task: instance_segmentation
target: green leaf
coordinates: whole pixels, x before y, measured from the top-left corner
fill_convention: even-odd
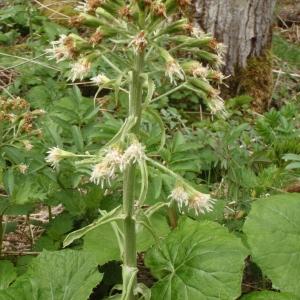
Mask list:
[[[117,261],[121,260],[120,252],[117,240],[111,224],[106,224],[86,234],[84,238],[84,246],[83,250],[88,252],[96,259],[98,264],[102,265],[110,261],[117,260]]]
[[[22,205],[33,202],[34,201],[40,200],[44,200],[46,197],[46,193],[41,190],[37,183],[32,180],[28,178],[24,180],[24,181],[19,183],[18,185],[16,184],[12,194],[11,200],[16,204],[18,205]]]
[[[121,256],[119,248],[115,234],[111,224],[106,224],[95,229],[89,232],[84,238],[84,250],[94,255],[100,265],[102,265],[110,261],[115,260],[120,260]],[[139,252],[145,251],[151,247],[155,242],[152,234],[146,229],[141,225],[137,225],[137,247]],[[150,218],[153,228],[157,236],[161,238],[166,236],[170,230],[165,217],[157,213]]]
[[[13,192],[15,184],[15,180],[13,171],[12,167],[5,172],[3,177],[3,181],[5,188],[8,192],[11,195]]]
[[[180,224],[178,228],[171,233],[167,238],[164,243],[150,250],[146,257],[146,264],[158,281],[152,288],[152,295],[153,299],[175,300],[181,300],[236,299],[241,294],[241,282],[243,274],[244,260],[247,254],[246,250],[239,239],[231,234],[219,224],[207,221],[201,222],[192,221],[191,219],[185,219]]]
[[[293,162],[289,164],[286,166],[286,168],[287,170],[298,169],[300,168],[300,162]]]
[[[45,251],[32,261],[27,272],[16,280],[16,281],[11,287],[4,291],[0,291],[0,300],[74,300],[83,300],[88,299],[93,289],[101,280],[102,276],[97,269],[97,263],[87,254],[79,251],[67,250],[56,252],[51,252]]]
[[[124,218],[125,217],[121,214],[121,210],[119,205],[118,207],[114,209],[108,213],[103,214],[99,219],[81,229],[75,231],[69,234],[64,241],[63,245],[65,247],[71,244],[73,241],[82,237],[90,231],[102,225],[115,221],[119,220]]]
[[[269,291],[263,291],[261,292],[254,292],[246,295],[241,298],[241,300],[295,300],[300,299],[294,295],[289,294],[285,293],[281,293]]]
[[[72,137],[73,135],[73,140],[75,144],[77,149],[79,152],[83,152],[84,146],[84,144],[81,132],[79,127],[74,125],[74,126],[71,127]]]
[[[291,160],[300,161],[300,155],[294,154],[285,154],[283,157],[283,159],[287,161]]]
[[[299,285],[300,271],[300,198],[299,194],[282,194],[259,200],[253,204],[252,209],[244,225],[244,229],[254,262],[261,268],[265,275],[270,278],[274,286],[284,292],[289,292],[300,295],[300,285]]]
[[[17,276],[15,268],[11,261],[0,261],[0,290],[2,290],[8,288],[11,283],[15,280]]]

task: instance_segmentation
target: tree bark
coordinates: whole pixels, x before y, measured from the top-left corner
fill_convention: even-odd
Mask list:
[[[265,110],[271,97],[272,83],[272,66],[269,51],[271,47],[272,29],[272,18],[276,0],[194,0],[195,22],[205,31],[213,34],[217,40],[224,43],[227,47],[227,52],[225,58],[225,62],[224,73],[233,76],[229,82],[232,94],[239,93],[246,93],[254,98],[254,108],[259,111]],[[258,90],[264,90],[263,94]],[[251,84],[249,81],[251,75]]]

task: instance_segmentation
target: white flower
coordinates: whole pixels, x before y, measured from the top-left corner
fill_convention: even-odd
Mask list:
[[[125,166],[130,163],[135,163],[144,159],[145,157],[145,151],[144,153],[145,148],[142,144],[136,141],[135,141],[128,147],[124,153],[123,158],[123,162],[124,166]]]
[[[111,148],[107,150],[106,154],[100,163],[99,163],[94,166],[91,174],[90,181],[101,186],[103,188],[106,181],[110,186],[111,184],[111,180],[113,180],[116,176],[116,172],[119,170],[123,171],[122,170],[123,162],[123,158],[122,154],[119,150],[114,148]]]
[[[191,34],[193,37],[200,38],[204,33],[204,31],[199,27],[195,27],[193,26],[191,30]]]
[[[6,119],[7,118],[9,122],[14,123],[17,119],[17,118],[16,114],[12,113],[10,113],[6,115]]]
[[[169,60],[166,65],[166,74],[170,79],[170,81],[171,83],[176,85],[176,81],[174,77],[176,77],[180,79],[180,80],[184,80],[185,77],[184,72],[180,65],[173,59],[171,60]]]
[[[200,63],[194,66],[196,67],[192,70],[192,72],[193,76],[196,77],[201,77],[202,79],[206,79],[208,75],[209,70]]]
[[[50,164],[53,168],[58,168],[59,164],[59,162],[65,158],[72,157],[76,156],[76,155],[70,152],[65,151],[57,147],[51,147],[48,152],[48,156],[45,158],[46,162]]]
[[[216,51],[218,55],[219,56],[224,57],[224,55],[225,55],[227,51],[227,47],[226,45],[222,43],[218,43],[216,46]]]
[[[129,43],[128,47],[133,46],[133,47],[135,54],[136,54],[144,50],[148,43],[145,37],[145,32],[143,31],[141,32],[133,38],[133,40]]]
[[[61,153],[62,150],[57,147],[53,147],[49,149],[48,154],[48,155],[45,160],[46,160],[46,162],[50,164],[53,168],[57,168],[59,166],[59,162],[62,160]]]
[[[25,164],[21,164],[17,166],[19,167],[18,168],[21,174],[25,174],[27,172],[28,168],[29,167]]]
[[[209,194],[205,194],[198,192],[196,194],[192,195],[192,196],[189,201],[189,209],[191,209],[195,210],[195,214],[198,216],[200,213],[205,214],[203,213],[209,212],[213,210],[213,205],[215,201],[212,199],[211,198]]]
[[[102,74],[100,74],[96,76],[91,78],[90,81],[91,79],[92,83],[99,86],[103,84],[107,83],[111,80],[109,78]]]
[[[105,1],[103,0],[86,0],[84,1],[80,1],[78,6],[74,9],[81,12],[88,13],[95,10],[98,7]]]
[[[218,95],[214,95],[213,97],[208,100],[208,105],[212,113],[215,114],[221,112],[225,113],[225,107],[224,100],[220,97]]]
[[[183,187],[179,186],[173,189],[168,197],[169,198],[177,203],[179,210],[180,212],[182,208],[182,207],[188,205],[189,196],[188,194]]]
[[[225,65],[225,60],[224,62],[223,56],[219,55],[216,55],[216,57],[215,64],[216,68],[220,68]]]
[[[91,68],[91,63],[86,59],[82,59],[72,64],[72,67],[70,71],[70,75],[68,79],[69,81],[70,79],[73,83],[76,79],[84,80],[83,79],[89,72]]]
[[[28,151],[32,150],[33,146],[28,140],[23,140],[25,141],[22,141],[26,151]]]
[[[47,58],[50,59],[56,59],[57,62],[72,58],[74,53],[73,51],[73,47],[69,44],[70,39],[67,35],[62,34],[58,40],[56,41],[51,42],[52,48],[44,50],[48,54]]]
[[[78,6],[75,7],[75,11],[76,10],[80,12],[88,13],[90,10],[88,3],[88,0],[84,1],[79,2]]]

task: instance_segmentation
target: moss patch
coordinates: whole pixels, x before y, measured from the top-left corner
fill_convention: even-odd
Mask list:
[[[238,67],[235,71],[235,75],[230,78],[228,82],[229,88],[225,92],[226,96],[247,95],[251,96],[253,98],[252,105],[253,109],[257,112],[261,113],[265,111],[269,108],[272,95],[273,86],[272,67],[272,56],[269,50],[264,52],[266,53],[259,57],[252,57],[248,59],[246,68],[242,68]]]

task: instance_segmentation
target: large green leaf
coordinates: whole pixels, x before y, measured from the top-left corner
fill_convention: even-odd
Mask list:
[[[101,280],[102,276],[97,269],[97,263],[87,254],[83,252],[70,250],[65,250],[57,252],[51,252],[45,251],[34,259],[27,272],[16,280],[16,281],[9,289],[0,292],[0,300],[75,300],[87,300],[93,289]]]
[[[0,261],[0,290],[8,288],[11,283],[15,280],[17,275],[16,272],[14,265],[9,261]]]
[[[264,291],[260,292],[256,292],[248,294],[242,297],[241,300],[295,300],[299,299],[299,298],[293,295],[286,293],[281,293],[269,291]]]
[[[300,285],[299,283],[300,275],[300,194],[283,194],[259,200],[253,204],[252,209],[245,223],[244,228],[253,259],[261,268],[264,273],[271,279],[274,287],[278,288],[282,291],[289,292],[300,296]]]
[[[241,294],[241,283],[244,265],[244,260],[247,254],[246,250],[239,239],[228,232],[225,228],[218,224],[210,221],[197,222],[190,219],[185,219],[166,239],[164,243],[150,250],[146,257],[146,265],[151,268],[152,274],[159,280],[152,289],[152,299],[177,300],[205,300],[236,299]]]

